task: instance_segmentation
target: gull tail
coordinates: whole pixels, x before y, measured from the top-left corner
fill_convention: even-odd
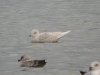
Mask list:
[[[71,30],[69,30],[65,32],[61,32],[60,35],[59,34],[57,40],[61,38],[67,34],[71,32]]]

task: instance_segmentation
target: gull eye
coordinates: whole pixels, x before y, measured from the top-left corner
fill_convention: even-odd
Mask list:
[[[93,65],[96,66],[96,67],[100,65],[98,64]]]
[[[34,32],[35,35],[37,32]]]

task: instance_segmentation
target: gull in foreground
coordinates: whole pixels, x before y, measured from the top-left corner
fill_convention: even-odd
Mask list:
[[[69,30],[65,32],[39,32],[39,30],[35,29],[34,28],[31,32],[31,35],[30,35],[32,38],[32,42],[35,43],[53,43],[58,42],[59,39],[62,38],[62,37],[72,31]]]
[[[20,56],[22,57],[17,61],[22,63],[21,64],[20,66],[23,67],[34,67],[38,68],[43,67],[45,66],[47,62],[44,60],[34,60],[28,55],[22,55],[24,56]]]
[[[96,62],[92,62],[89,68],[89,71],[88,72],[80,71],[81,75],[100,75],[100,62],[94,61]]]

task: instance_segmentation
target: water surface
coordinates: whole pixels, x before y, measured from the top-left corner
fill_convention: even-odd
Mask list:
[[[96,60],[100,62],[100,20],[100,1],[98,0],[0,0],[0,74],[5,75],[80,75],[78,70],[88,70],[88,67],[91,62]],[[32,44],[31,42],[31,38],[29,36],[30,33],[33,28],[38,29],[42,31],[63,31],[72,30],[72,32],[60,39],[59,43],[36,43]],[[22,71],[22,69],[17,61],[20,57],[21,55],[25,54],[25,53],[33,56],[33,58],[38,59],[44,59],[48,62],[46,66],[44,68],[36,69],[31,69],[27,71]]]

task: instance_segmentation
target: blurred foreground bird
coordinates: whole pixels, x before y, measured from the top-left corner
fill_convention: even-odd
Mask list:
[[[82,71],[80,71],[81,75],[100,75],[100,62],[94,61],[96,62],[92,62],[89,68],[89,71],[88,72]]]

